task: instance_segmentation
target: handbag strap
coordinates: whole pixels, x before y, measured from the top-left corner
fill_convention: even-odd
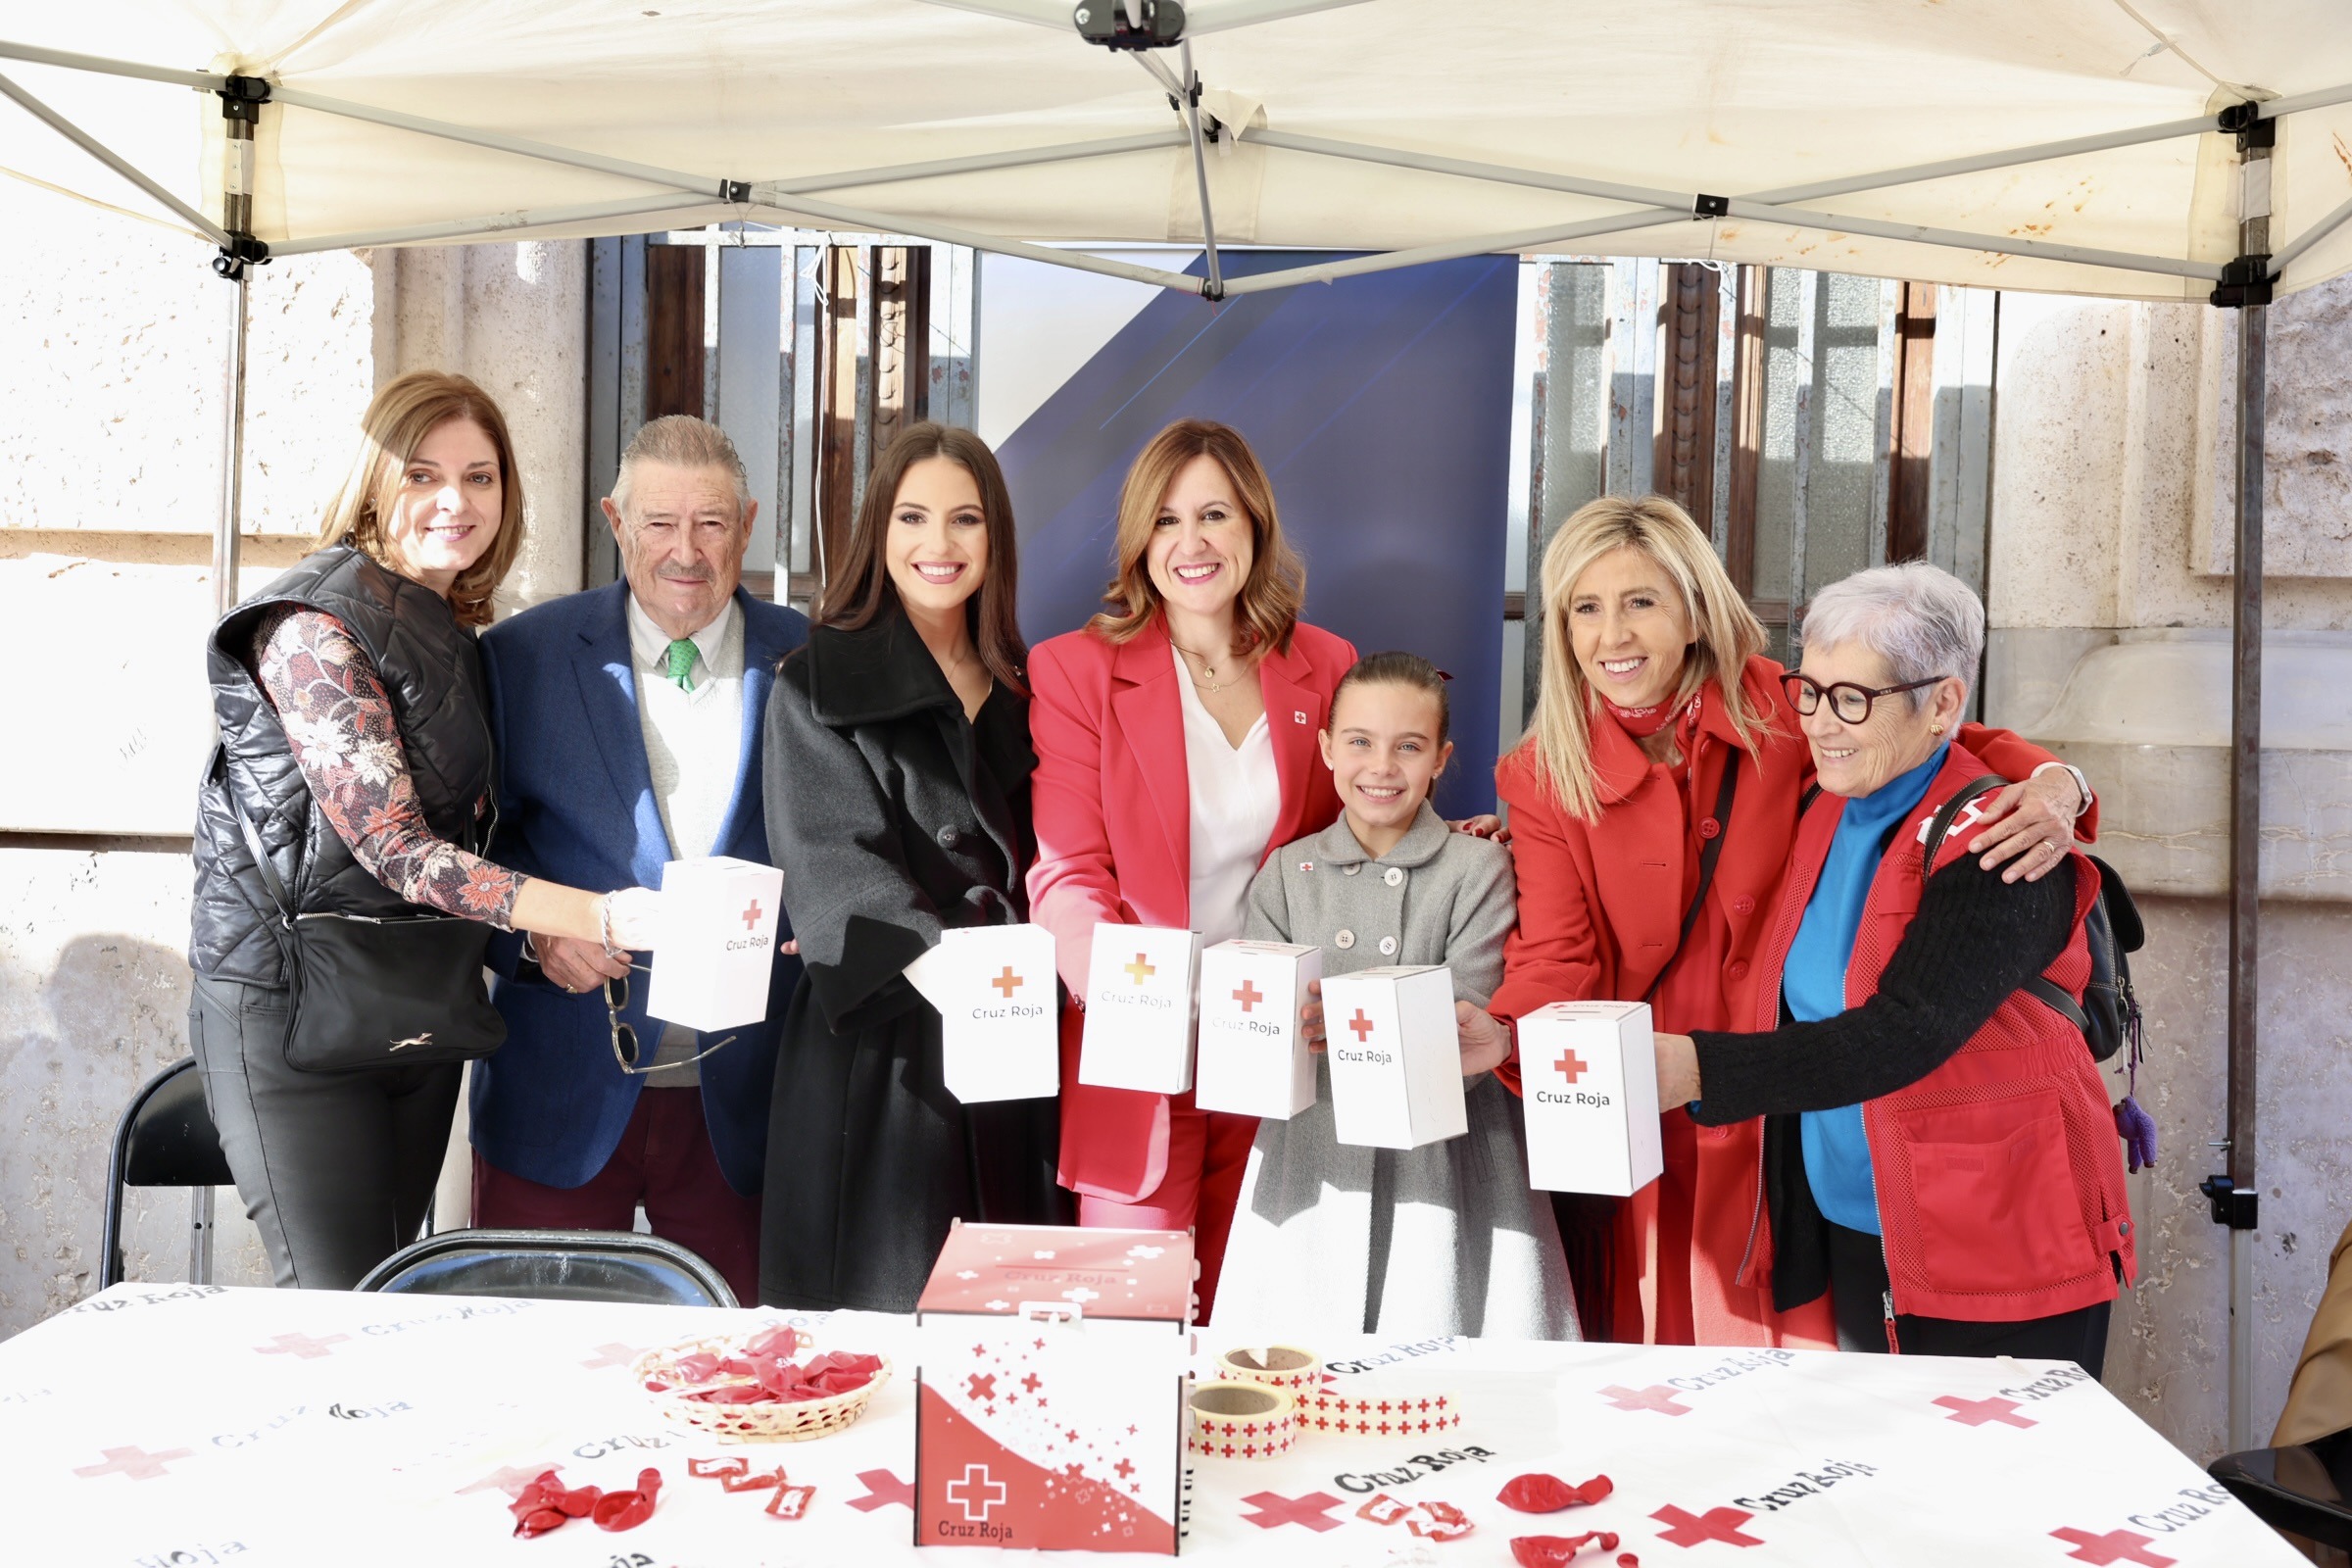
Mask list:
[[[1716,799],[1713,816],[1719,832],[1704,841],[1699,857],[1698,877],[1694,893],[1682,920],[1675,950],[1678,954],[1694,927],[1708,895],[1730,825],[1737,790],[1739,750],[1735,747],[1727,750],[1725,768]],[[1643,1000],[1652,999],[1663,982],[1665,971],[1663,967]]]
[[[225,745],[216,745],[212,769],[213,780],[221,785],[221,798],[236,820],[245,844],[265,888],[285,921],[293,921],[296,913],[293,902],[265,849],[255,824],[237,800],[226,778]]]

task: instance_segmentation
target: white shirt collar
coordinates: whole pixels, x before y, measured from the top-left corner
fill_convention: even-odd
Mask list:
[[[627,597],[627,618],[633,651],[640,665],[657,671],[665,667],[670,637],[649,615],[631,592]],[[703,668],[716,668],[716,655],[739,610],[731,594],[715,617],[688,637],[697,647]]]

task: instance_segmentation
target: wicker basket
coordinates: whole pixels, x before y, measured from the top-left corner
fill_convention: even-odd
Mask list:
[[[883,1355],[881,1367],[862,1388],[819,1399],[714,1403],[684,1396],[694,1391],[749,1382],[739,1376],[647,1394],[668,1420],[728,1442],[800,1442],[823,1437],[853,1425],[891,1377],[893,1363]],[[641,1387],[650,1379],[672,1380],[678,1360],[705,1351],[724,1358],[742,1350],[738,1338],[710,1337],[683,1342],[644,1353],[630,1368]]]

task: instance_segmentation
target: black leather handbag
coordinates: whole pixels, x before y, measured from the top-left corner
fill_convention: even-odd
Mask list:
[[[431,912],[383,917],[298,911],[247,814],[232,802],[246,845],[278,914],[274,929],[288,980],[291,1023],[283,1046],[287,1066],[309,1073],[337,1074],[418,1064],[435,1065],[487,1056],[505,1041],[506,1023],[490,1003],[482,973],[492,929],[483,922]]]

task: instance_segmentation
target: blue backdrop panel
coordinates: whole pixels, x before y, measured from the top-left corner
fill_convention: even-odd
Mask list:
[[[1159,295],[1004,441],[1000,455],[1022,526],[1021,622],[1033,642],[1077,626],[1098,610],[1109,569],[1118,484],[1136,453],[1166,423],[1187,416],[1221,420],[1244,432],[1271,471],[1285,531],[1308,563],[1307,618],[1369,652],[1403,647],[1449,670],[1455,760],[1437,790],[1437,808],[1450,817],[1491,810],[1499,688],[1517,262],[1510,258],[1471,258],[1234,299],[1212,308],[1190,296]],[[1252,252],[1223,258],[1231,275],[1303,265],[1320,254]]]

